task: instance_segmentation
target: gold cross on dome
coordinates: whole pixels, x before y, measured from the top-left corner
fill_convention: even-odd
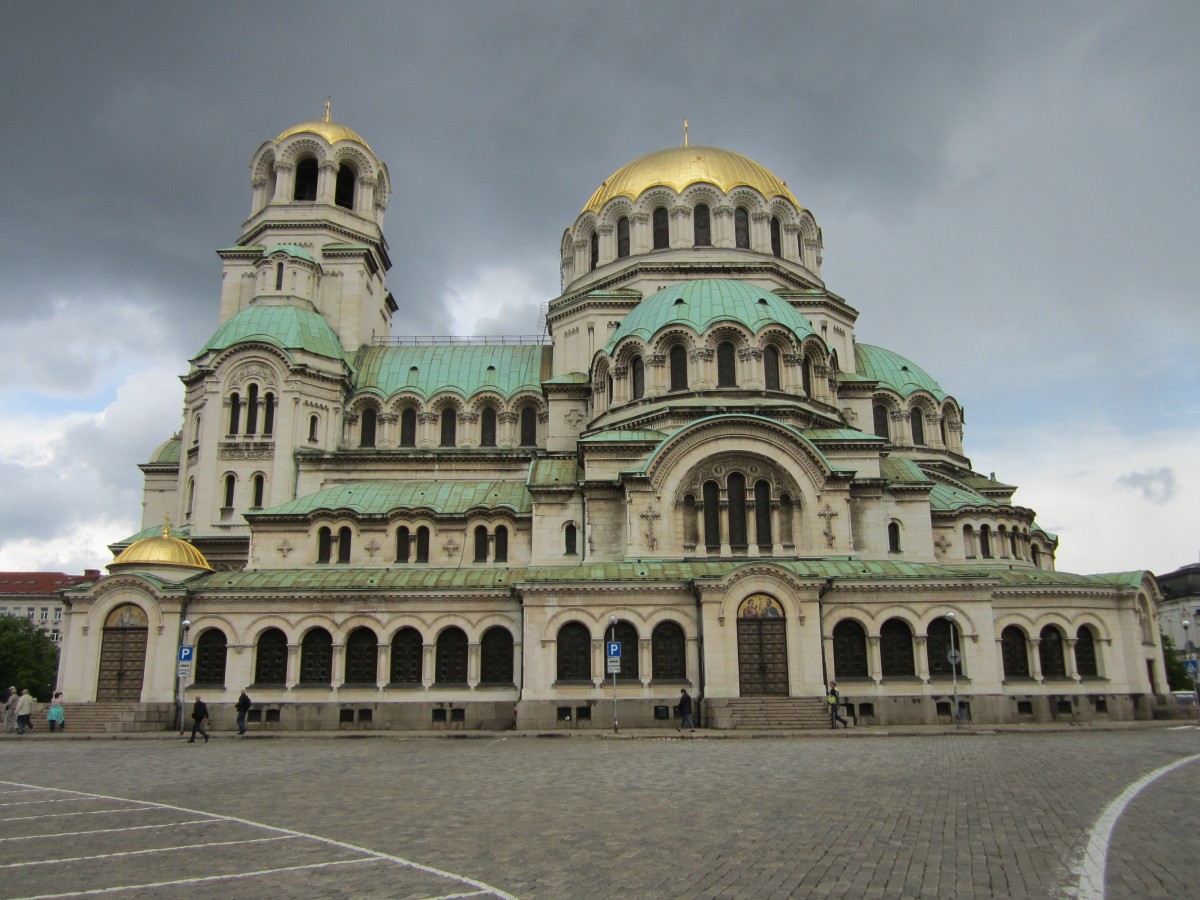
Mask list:
[[[331,122],[331,99],[328,97],[325,103],[324,116],[323,122],[327,123]]]

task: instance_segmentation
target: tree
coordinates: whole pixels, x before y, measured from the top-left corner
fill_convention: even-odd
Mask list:
[[[12,685],[21,690],[28,688],[33,696],[40,701],[49,701],[56,681],[58,662],[58,648],[49,635],[32,622],[23,617],[11,616],[0,616],[0,691]]]
[[[1183,655],[1178,652],[1174,646],[1172,639],[1167,635],[1160,633],[1162,647],[1164,659],[1164,666],[1170,690],[1175,691],[1191,691],[1194,687],[1192,679],[1185,668]]]

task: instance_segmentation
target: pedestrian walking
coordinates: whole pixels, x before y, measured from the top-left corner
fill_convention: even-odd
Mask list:
[[[693,706],[692,699],[685,689],[681,689],[681,696],[677,708],[682,723],[677,727],[677,731],[681,731],[685,727],[694,732],[695,728],[693,717]]]
[[[245,689],[243,689],[236,703],[235,707],[237,714],[236,720],[237,724],[238,734],[243,736],[246,732],[246,720],[247,714],[253,704]]]
[[[208,720],[209,716],[207,705],[200,696],[196,696],[191,716],[193,721],[193,726],[190,738],[188,742],[194,742],[197,733],[201,734],[207,743],[210,737],[204,728],[204,723]]]
[[[848,728],[848,721],[838,714],[838,708],[840,704],[840,694],[837,689],[837,681],[831,681],[829,687],[827,698],[830,714],[831,728],[836,729],[839,722],[842,724],[843,728]]]
[[[35,729],[32,720],[34,701],[28,689],[24,689],[21,693],[15,708],[17,723],[17,734],[20,735],[27,729],[31,731]]]
[[[16,706],[19,698],[19,694],[14,686],[10,686],[4,693],[3,698],[3,723],[2,730],[6,733],[15,731],[17,726],[16,721]]]
[[[52,734],[56,731],[56,725],[58,731],[65,731],[65,715],[63,705],[63,694],[60,690],[54,693],[48,713],[48,717],[49,729]]]

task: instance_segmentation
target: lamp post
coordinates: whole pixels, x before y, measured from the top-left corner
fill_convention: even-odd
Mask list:
[[[613,727],[614,733],[619,733],[619,726],[617,710],[617,673],[615,669],[612,674],[613,698]],[[610,642],[616,642],[615,628],[618,620],[616,615],[609,615],[609,638]]]
[[[1189,636],[1189,630],[1191,623],[1188,619],[1183,619],[1181,623],[1184,631],[1185,639],[1184,643],[1185,653],[1185,658],[1189,663],[1193,662],[1195,658]],[[1189,673],[1191,676],[1193,684],[1193,698],[1197,708],[1197,716],[1199,722],[1200,720],[1200,689],[1197,684],[1197,678],[1194,668],[1189,665]]]
[[[950,638],[950,649],[947,656],[951,665],[953,698],[952,712],[954,717],[956,730],[961,728],[961,719],[959,712],[957,690],[957,671],[958,663],[961,657],[956,647],[955,632],[955,622],[956,614],[952,610],[944,615],[949,624]]]
[[[177,693],[178,699],[177,726],[181,736],[184,732],[184,685],[185,677],[177,659]],[[189,620],[184,619],[181,624],[181,632],[180,647],[186,646],[191,624]]]

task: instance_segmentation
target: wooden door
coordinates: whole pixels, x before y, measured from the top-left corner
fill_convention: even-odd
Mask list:
[[[753,696],[788,695],[787,641],[785,620],[779,619],[738,618],[738,655],[740,690],[740,696]]]
[[[130,604],[117,608],[108,618],[103,633],[96,697],[97,701],[140,701],[143,684],[148,630],[146,617],[142,610]]]

